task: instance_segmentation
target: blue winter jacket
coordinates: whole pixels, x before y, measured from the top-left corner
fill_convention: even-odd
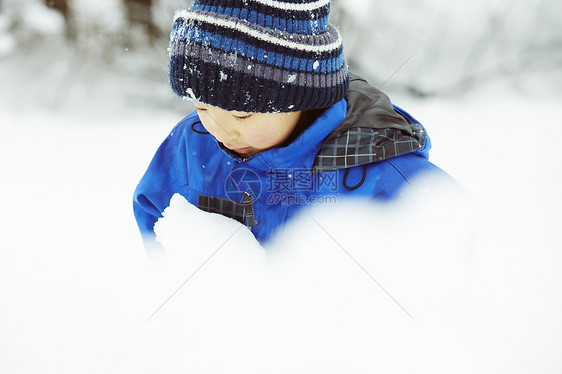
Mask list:
[[[192,113],[179,122],[159,148],[134,193],[134,213],[147,249],[156,248],[153,227],[175,193],[181,194],[192,204],[205,211],[219,213],[237,220],[248,226],[259,242],[264,243],[303,207],[310,203],[332,202],[343,196],[364,197],[381,200],[391,200],[418,174],[430,172],[445,173],[428,161],[430,141],[423,127],[405,111],[391,104],[387,96],[370,86],[361,78],[352,75],[349,92],[345,98],[326,110],[289,145],[264,151],[245,159],[227,149],[203,128],[196,113]]]

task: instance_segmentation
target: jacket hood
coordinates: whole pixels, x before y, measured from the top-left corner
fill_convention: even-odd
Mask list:
[[[420,150],[425,147],[427,137],[424,128],[414,119],[401,109],[394,106],[385,94],[369,85],[366,80],[350,73],[350,87],[346,96],[347,110],[346,118],[325,139],[315,159],[313,167],[314,171],[326,171],[342,169],[377,162]]]

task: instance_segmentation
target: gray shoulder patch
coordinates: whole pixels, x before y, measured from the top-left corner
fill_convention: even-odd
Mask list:
[[[422,126],[414,123],[410,125],[412,131],[411,135],[402,130],[391,128],[379,129],[355,127],[340,133],[335,133],[325,141],[315,159],[313,167],[313,171],[329,171],[367,164],[388,159],[419,150],[425,145],[426,134]]]

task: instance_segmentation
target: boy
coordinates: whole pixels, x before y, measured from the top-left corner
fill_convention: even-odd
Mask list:
[[[307,203],[332,201],[340,196],[366,197],[382,200],[391,200],[417,176],[431,171],[445,174],[427,160],[430,142],[422,126],[404,111],[392,105],[387,96],[368,85],[366,81],[348,73],[341,38],[335,27],[328,23],[330,0],[271,1],[265,0],[195,0],[190,8],[176,14],[170,38],[170,83],[176,94],[194,102],[196,110],[181,121],[159,148],[134,194],[134,212],[147,249],[157,248],[153,227],[175,192],[183,195],[189,202],[203,210],[231,217],[248,226],[258,241],[265,242]]]

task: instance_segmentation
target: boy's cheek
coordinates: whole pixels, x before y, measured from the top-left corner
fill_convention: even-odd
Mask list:
[[[267,143],[268,137],[264,134],[259,131],[249,131],[244,134],[244,137],[250,145],[256,148],[262,148]]]
[[[258,138],[260,139],[256,139],[251,143],[253,147],[259,150],[263,150],[271,148],[276,146],[281,143],[267,138]]]
[[[281,126],[275,128],[271,128],[261,129],[261,131],[256,131],[251,135],[252,139],[256,146],[260,145],[264,148],[268,148],[283,143],[287,138],[291,132]]]

